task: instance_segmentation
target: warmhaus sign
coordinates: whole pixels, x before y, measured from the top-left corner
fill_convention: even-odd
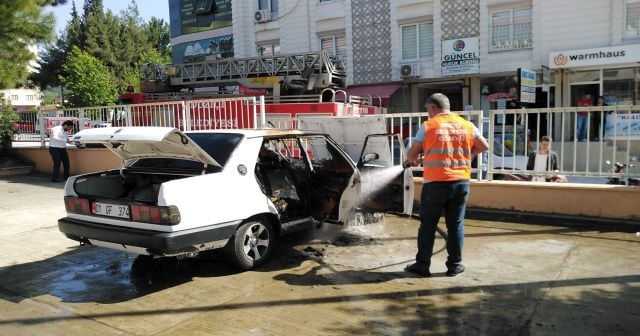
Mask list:
[[[638,62],[640,58],[640,45],[620,45],[622,46],[597,48],[567,51],[553,52],[549,54],[549,68],[565,68],[585,66],[592,66]]]
[[[473,37],[471,38],[465,38],[442,41],[442,61],[441,68],[442,76],[478,73],[480,69],[479,46],[478,37]]]

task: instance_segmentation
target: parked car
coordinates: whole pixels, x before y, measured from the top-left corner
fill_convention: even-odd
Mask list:
[[[36,126],[34,122],[30,121],[19,121],[17,122],[12,124],[13,129],[16,134],[25,133],[35,133],[36,131]]]
[[[67,216],[59,220],[59,228],[68,238],[87,244],[112,248],[154,257],[176,257],[193,256],[203,251],[221,248],[240,269],[246,270],[262,265],[272,252],[274,240],[278,236],[323,222],[339,224],[347,222],[355,210],[376,212],[389,211],[411,214],[413,183],[409,170],[365,197],[361,197],[361,174],[356,164],[327,134],[311,131],[287,130],[221,130],[182,132],[174,128],[154,127],[107,127],[82,130],[73,137],[73,141],[85,144],[102,144],[122,159],[125,165],[118,169],[70,177],[66,182],[64,196]],[[385,169],[377,165],[368,165],[367,170]],[[375,158],[375,153],[367,153],[367,157]],[[363,159],[361,165],[366,166],[369,162]]]

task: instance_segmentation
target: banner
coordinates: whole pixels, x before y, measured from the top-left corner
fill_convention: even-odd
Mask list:
[[[606,122],[604,130],[604,138],[610,140],[616,139],[617,140],[624,140],[628,139],[635,140],[640,140],[640,113],[618,113],[614,115],[614,113],[610,113],[606,115]]]

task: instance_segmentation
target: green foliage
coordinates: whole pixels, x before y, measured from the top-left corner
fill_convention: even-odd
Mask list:
[[[11,147],[13,134],[14,134],[13,124],[19,120],[19,115],[13,111],[12,107],[9,102],[5,99],[3,94],[0,94],[0,153],[6,153]]]
[[[68,56],[67,61],[63,67],[68,76],[61,78],[62,82],[71,91],[66,98],[69,102],[71,106],[82,107],[108,105],[114,103],[117,98],[117,91],[114,86],[109,70],[104,63],[86,52],[74,47]]]
[[[43,15],[41,7],[45,4],[54,4],[60,1],[26,0],[17,1],[9,0],[0,0],[0,51],[0,85],[0,89],[14,86],[25,82],[28,75],[28,64],[36,57],[28,48],[39,42],[47,41],[52,39],[55,19],[52,14]]]
[[[104,10],[103,1],[99,0],[84,0],[83,12],[78,14],[74,5],[72,9],[72,17],[66,26],[65,33],[56,43],[49,46],[39,61],[40,74],[32,78],[43,89],[48,86],[53,86],[57,85],[56,79],[61,76],[71,80],[69,75],[65,73],[63,65],[68,57],[72,47],[77,47],[101,61],[108,68],[117,91],[124,92],[129,83],[139,88],[140,66],[147,63],[159,63],[164,64],[171,63],[171,55],[169,43],[170,39],[169,25],[161,19],[153,18],[147,23],[142,21],[136,2],[132,1],[126,10],[122,11],[118,14]]]

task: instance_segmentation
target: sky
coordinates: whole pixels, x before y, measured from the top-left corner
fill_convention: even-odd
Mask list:
[[[146,22],[153,16],[162,19],[169,24],[169,19],[168,0],[135,0],[137,4],[142,20]],[[61,31],[63,31],[70,19],[70,15],[72,6],[72,2],[75,2],[78,13],[82,15],[84,0],[68,0],[66,4],[48,8],[44,10],[48,12],[53,12],[56,18],[56,32],[59,36]],[[131,0],[103,0],[105,11],[108,9],[118,15],[131,3]]]

